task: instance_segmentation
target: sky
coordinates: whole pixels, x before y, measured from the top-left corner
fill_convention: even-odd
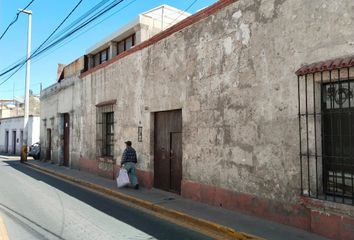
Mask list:
[[[57,64],[62,63],[67,64],[85,54],[86,50],[118,29],[131,21],[139,14],[162,4],[166,4],[177,8],[183,10],[187,9],[195,0],[124,0],[124,1],[98,20],[98,22],[106,18],[108,18],[94,27],[95,23],[88,26],[89,31],[84,31],[72,40],[59,48],[56,48],[31,61],[31,71],[30,88],[35,94],[39,94],[41,85],[45,88],[55,83],[57,74]],[[39,46],[69,13],[80,0],[35,0],[28,9],[32,11],[32,31],[31,46],[32,50]],[[17,22],[10,28],[6,34],[0,41],[0,72],[27,55],[27,38],[28,18],[26,14],[20,14]],[[13,96],[24,96],[25,76],[25,66],[5,83],[0,86],[0,99],[13,99]],[[31,0],[0,0],[0,34],[2,34],[8,25],[15,17],[18,9],[24,8]],[[83,13],[99,2],[98,0],[83,0],[76,10],[59,30],[63,28],[79,17]],[[216,2],[218,0],[197,0],[190,8],[187,12],[193,13]],[[7,78],[1,77],[0,76],[0,83]]]

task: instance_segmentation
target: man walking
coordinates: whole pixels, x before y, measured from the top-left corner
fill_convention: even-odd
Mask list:
[[[137,180],[136,172],[136,168],[135,166],[137,162],[137,158],[135,149],[132,146],[132,142],[130,141],[126,141],[125,144],[126,144],[126,148],[123,153],[121,161],[121,167],[123,167],[127,170],[130,180],[131,185],[134,186],[135,189],[139,189],[138,178]]]

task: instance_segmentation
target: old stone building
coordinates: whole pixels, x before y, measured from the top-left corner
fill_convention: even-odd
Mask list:
[[[139,154],[138,173],[142,185],[178,193],[185,197],[274,220],[337,239],[354,239],[353,176],[353,136],[351,116],[352,86],[354,59],[353,25],[354,2],[349,0],[337,1],[278,0],[252,1],[221,0],[129,49],[107,59],[101,56],[95,57],[99,48],[64,68],[64,74],[60,82],[43,91],[41,97],[41,141],[50,158],[55,162],[110,177],[115,175],[126,140],[131,140]],[[65,75],[65,68],[78,67],[72,75]],[[109,39],[101,45],[112,46]]]

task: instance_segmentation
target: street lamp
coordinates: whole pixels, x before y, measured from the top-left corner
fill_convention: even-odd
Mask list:
[[[24,13],[28,15],[28,21],[27,50],[26,69],[25,90],[25,100],[24,121],[24,125],[23,144],[21,154],[21,162],[27,160],[27,153],[28,133],[28,129],[29,109],[29,93],[30,73],[30,62],[31,42],[31,29],[32,15],[32,11],[23,9],[19,9],[18,11]]]

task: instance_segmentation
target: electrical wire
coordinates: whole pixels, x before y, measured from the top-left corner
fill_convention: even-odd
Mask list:
[[[77,4],[75,6],[69,13],[55,29],[37,49],[24,61],[19,65],[17,66],[17,70],[14,72],[6,79],[2,82],[0,84],[1,85],[7,81],[8,80],[21,69],[30,58],[31,56],[36,54],[41,47],[54,35],[57,31],[66,21],[79,6],[81,4],[83,0],[79,0]]]
[[[46,54],[41,56],[33,61],[33,63],[35,63],[39,61],[45,57],[51,54],[57,50],[71,42],[81,36],[85,33],[96,27],[100,24],[108,19],[119,12],[120,12],[129,6],[133,3],[137,1],[138,0],[133,0],[121,8],[114,12],[110,15],[100,21],[94,25],[84,31],[80,32],[78,35],[73,38],[72,38],[65,42],[60,45]]]
[[[193,6],[198,0],[194,0],[185,10],[181,12],[182,13],[167,26],[169,27],[175,23],[179,18]]]
[[[19,16],[19,14],[22,12],[17,12],[15,17],[11,23],[10,21],[10,23],[2,34],[1,33],[0,40],[5,36],[5,35],[12,25],[18,20]],[[23,9],[24,10],[26,10],[34,1],[35,0],[31,0]]]
[[[83,22],[76,27],[67,33],[63,36],[59,38],[47,46],[41,50],[36,53],[33,54],[28,58],[31,59],[40,55],[52,48],[77,32],[99,18],[100,17],[119,4],[125,0],[115,0],[96,13],[94,14],[86,20],[82,21],[84,18],[79,17],[79,21],[74,22]],[[15,73],[19,71],[24,64],[20,63],[15,65],[9,69],[4,72],[0,74],[0,76],[3,76],[13,70],[16,69],[14,73],[13,73],[7,78],[3,81],[0,84],[1,85],[10,79]],[[98,4],[102,4],[103,0]],[[102,6],[105,4],[101,5]],[[90,15],[85,15],[88,16]]]
[[[110,18],[114,15],[120,12],[138,0],[132,0],[124,6],[111,14],[100,21],[94,25],[84,31],[81,32],[76,36],[63,43],[57,47],[46,54],[41,56],[40,57],[35,59],[32,63],[33,64],[39,61],[45,57],[51,54],[69,43],[81,36],[85,33],[96,27],[103,22]],[[1,92],[11,92],[14,90],[6,90],[4,91],[0,91]],[[18,89],[14,91],[24,90],[22,89]],[[41,83],[37,83],[38,86]]]

